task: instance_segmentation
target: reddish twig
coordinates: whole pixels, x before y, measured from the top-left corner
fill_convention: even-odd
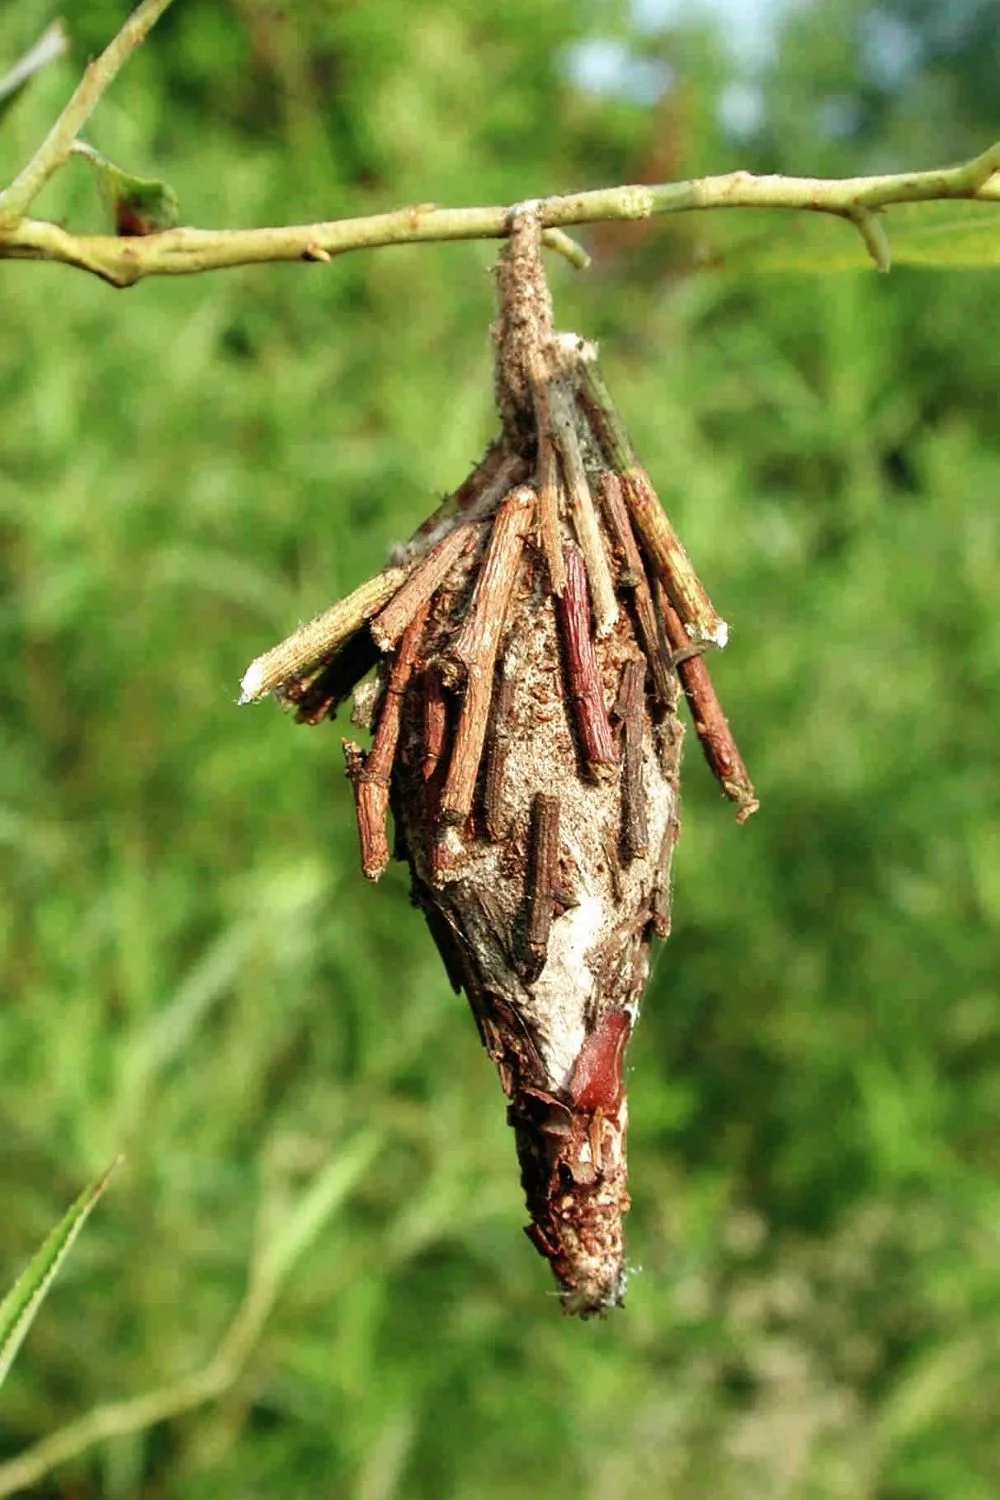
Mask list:
[[[535,507],[535,492],[527,486],[517,486],[501,505],[492,527],[486,554],[476,581],[466,620],[445,652],[443,663],[445,674],[454,683],[472,671],[473,667],[495,657],[520,559],[524,539],[530,527]]]
[[[658,588],[658,600],[668,641],[674,651],[678,675],[690,706],[694,725],[708,763],[727,797],[737,805],[737,821],[743,823],[759,808],[752,783],[723,711],[704,660],[700,654],[692,654],[692,647],[683,625],[661,584]]]
[[[535,507],[535,491],[523,486],[513,490],[501,506],[493,526],[485,559],[474,588],[467,619],[443,659],[443,670],[455,680],[464,670],[465,690],[439,811],[444,822],[464,823],[471,810],[488,722],[496,656],[521,558],[525,536],[532,523]]]
[[[344,740],[343,745],[348,777],[352,784],[360,850],[362,871],[366,878],[374,881],[378,880],[388,864],[390,854],[386,831],[389,792],[388,785],[365,777],[366,753],[354,741]]]
[[[447,704],[444,694],[440,671],[436,665],[429,665],[423,676],[422,757],[422,776],[425,781],[429,781],[434,777],[444,753],[447,733]]]
[[[378,881],[390,858],[386,829],[391,774],[399,738],[403,696],[410,681],[429,608],[429,600],[422,607],[405,632],[391,669],[371,750],[367,756],[354,742],[344,741],[347,772],[353,788],[361,854],[362,870],[367,879]]]
[[[432,597],[453,567],[478,538],[479,528],[460,521],[433,546],[392,599],[371,622],[371,633],[380,650],[384,652],[391,650],[416,614]]]
[[[557,604],[569,688],[582,758],[589,773],[598,778],[606,777],[618,762],[604,700],[602,685],[590,628],[590,603],[587,588],[586,566],[580,549],[571,543],[566,543],[563,550],[567,585]]]
[[[724,646],[728,638],[728,627],[717,613],[695,571],[644,470],[635,467],[623,476],[631,513],[653,567],[662,580],[686,632],[689,643]]]

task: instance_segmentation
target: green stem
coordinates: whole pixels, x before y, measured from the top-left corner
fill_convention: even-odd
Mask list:
[[[0,258],[56,261],[91,272],[117,287],[126,287],[148,276],[189,274],[255,264],[296,261],[321,261],[349,251],[392,245],[506,237],[513,208],[502,206],[449,209],[423,205],[362,218],[267,228],[227,230],[180,228],[139,238],[74,235],[51,223],[23,220],[5,227],[0,217]],[[743,171],[658,186],[622,186],[548,198],[539,203],[540,222],[549,235],[567,226],[713,208],[789,209],[831,214],[857,225],[877,264],[884,267],[889,250],[882,226],[873,217],[878,210],[894,204],[954,200],[1000,203],[1000,142],[965,165],[946,169],[870,177],[832,179],[756,176]]]
[[[78,86],[36,153],[14,180],[0,195],[0,227],[15,224],[25,213],[49,179],[67,159],[77,134],[90,116],[105,91],[126,61],[170,4],[172,0],[143,0],[107,48],[88,65]]]

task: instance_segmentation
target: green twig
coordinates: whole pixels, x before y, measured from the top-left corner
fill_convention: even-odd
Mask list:
[[[88,65],[78,86],[36,153],[14,180],[0,195],[0,227],[12,225],[21,219],[50,177],[67,159],[77,134],[90,116],[103,94],[125,62],[169,5],[172,0],[143,0],[108,47]]]
[[[75,235],[54,224],[23,217],[42,187],[72,151],[78,133],[115,75],[171,1],[143,0],[106,50],[89,65],[79,86],[32,160],[0,196],[0,259],[52,260],[91,272],[116,287],[127,287],[147,276],[187,274],[253,264],[287,261],[324,262],[348,251],[395,244],[505,237],[510,230],[511,206],[442,209],[428,203],[370,217],[282,227],[236,230],[172,229],[133,237]],[[841,217],[855,224],[879,269],[887,270],[891,259],[886,231],[876,215],[896,204],[954,200],[1000,202],[1000,141],[962,165],[935,170],[842,179],[755,176],[744,171],[655,186],[628,185],[546,198],[536,204],[544,242],[579,267],[587,264],[586,252],[564,232],[568,227],[588,223],[642,219],[656,214],[715,208],[799,209]]]
[[[862,206],[846,216],[856,227],[876,267],[880,272],[887,273],[891,268],[892,258],[890,245],[886,231],[877,211]]]
[[[129,286],[148,276],[189,274],[269,262],[323,261],[350,251],[390,245],[506,237],[512,206],[449,209],[422,205],[367,217],[291,226],[229,230],[181,228],[136,238],[71,234],[55,224],[27,219],[0,229],[0,258],[56,261],[89,271],[116,287]],[[843,217],[863,228],[870,249],[877,233],[883,262],[885,248],[882,227],[872,232],[872,214],[894,204],[957,200],[1000,203],[1000,143],[963,166],[923,172],[843,179],[755,176],[744,171],[659,186],[621,186],[543,199],[538,207],[549,244],[555,231],[568,226],[711,208],[799,209]]]

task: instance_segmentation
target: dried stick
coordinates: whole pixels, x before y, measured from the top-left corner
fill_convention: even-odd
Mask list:
[[[547,957],[549,936],[554,912],[555,890],[558,881],[560,802],[558,797],[537,792],[532,803],[525,890],[524,952],[519,966],[522,979],[529,984],[534,983],[543,971]]]
[[[440,670],[436,665],[429,665],[423,675],[421,768],[424,781],[430,781],[434,776],[444,753],[447,731],[447,705],[444,694]]]
[[[662,626],[657,616],[641,556],[632,529],[622,494],[620,475],[609,470],[602,475],[598,487],[598,495],[611,537],[622,557],[622,567],[618,587],[630,589],[641,639],[651,669],[656,697],[664,707],[673,707],[676,700],[676,680],[670,661]]]
[[[477,666],[469,673],[454,738],[446,781],[442,793],[439,812],[441,820],[446,823],[461,824],[466,821],[471,811],[488,721],[492,687],[492,675]]]
[[[399,566],[388,568],[362,584],[350,594],[298,629],[277,645],[254,660],[246,670],[241,683],[240,705],[259,701],[294,679],[302,677],[338,650],[400,588],[407,576],[408,568]]]
[[[429,600],[423,606],[406,630],[389,675],[378,724],[370,752],[366,755],[354,742],[345,741],[343,746],[347,765],[347,772],[353,788],[361,854],[362,871],[366,878],[376,882],[384,872],[390,857],[386,828],[391,774],[399,737],[403,696],[411,678],[429,608]]]
[[[647,476],[635,456],[625,428],[598,367],[593,346],[576,346],[576,361],[582,376],[581,402],[597,438],[612,468],[620,473],[631,515],[655,571],[660,576],[692,642],[723,647],[728,639],[728,625],[718,616]]]
[[[356,742],[344,740],[342,745],[347,768],[347,775],[352,784],[359,841],[362,872],[367,879],[377,882],[389,862],[390,854],[386,831],[389,791],[388,785],[365,777],[366,754]]]
[[[553,422],[549,399],[548,374],[543,356],[537,351],[529,364],[528,375],[538,434],[537,474],[539,509],[539,538],[548,569],[550,589],[557,595],[561,595],[565,585],[565,573],[562,555],[559,514],[561,488],[557,453],[553,441]]]
[[[597,635],[605,638],[613,628],[619,616],[613,583],[585,470],[575,423],[574,402],[558,380],[548,385],[548,397],[552,419],[552,438],[558,451],[577,537],[585,558]]]
[[[442,665],[446,675],[458,676],[457,666],[465,669],[466,686],[439,812],[444,822],[461,823],[469,818],[487,729],[496,656],[520,562],[525,536],[532,522],[535,508],[535,493],[527,487],[518,487],[506,498],[494,523],[485,559],[473,592],[468,616]]]
[[[695,729],[707,761],[727,797],[737,805],[737,821],[742,824],[759,808],[759,802],[711,680],[706,664],[700,654],[693,654],[690,640],[662,585],[658,585],[658,600],[668,641],[674,651],[678,675],[690,706]]]
[[[489,839],[495,843],[505,837],[509,820],[504,802],[503,785],[509,749],[509,721],[514,699],[514,682],[502,669],[494,696],[491,714],[491,728],[488,747],[483,807],[485,829]]]
[[[366,778],[389,785],[399,737],[403,696],[409,684],[416,662],[422,634],[426,623],[430,605],[429,600],[423,604],[406,629],[391,668],[379,720],[365,769]]]
[[[637,467],[624,476],[630,510],[654,569],[661,577],[691,643],[724,647],[728,639],[728,625],[717,613],[697,575],[644,470]]]
[[[538,464],[539,538],[547,566],[551,591],[559,597],[565,588],[565,573],[561,547],[560,521],[559,517],[561,486],[557,456],[549,433],[540,427]]]
[[[505,446],[502,437],[497,437],[490,445],[481,461],[454,494],[453,499],[457,511],[467,510],[478,498],[482,491],[501,480],[505,483],[504,494],[514,481],[506,478],[511,466],[512,454]]]
[[[418,564],[398,592],[371,622],[371,633],[380,651],[387,652],[393,648],[412,620],[433,596],[455,564],[474,543],[479,535],[479,528],[460,521],[438,541]]]
[[[476,581],[466,620],[445,653],[443,663],[446,679],[454,683],[470,672],[475,664],[495,658],[510,596],[516,576],[524,540],[533,519],[536,498],[534,490],[526,486],[519,486],[509,494],[498,512],[492,528],[485,557]]]
[[[618,761],[604,700],[600,674],[590,630],[590,603],[587,590],[586,566],[580,549],[570,542],[563,548],[567,587],[557,605],[570,694],[582,757],[589,773],[599,780],[609,774]]]
[[[642,772],[643,752],[643,705],[646,664],[641,658],[633,658],[625,662],[614,713],[622,726],[623,740],[622,807],[622,833],[621,842],[624,859],[629,862],[648,853],[648,824]]]

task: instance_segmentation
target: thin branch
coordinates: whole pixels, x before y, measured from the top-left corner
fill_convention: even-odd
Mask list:
[[[877,212],[862,206],[848,216],[857,229],[878,271],[886,274],[891,269],[892,259],[891,248],[884,225]]]
[[[399,244],[501,238],[508,235],[512,205],[450,209],[421,205],[363,218],[267,228],[231,230],[180,228],[137,238],[71,234],[55,224],[27,219],[3,228],[16,182],[0,200],[0,259],[31,259],[64,263],[92,273],[116,287],[126,287],[153,275],[178,275],[272,262],[321,262],[350,251]],[[868,226],[863,216],[895,204],[955,200],[1000,203],[1000,147],[1000,143],[961,166],[927,171],[841,179],[756,176],[744,171],[656,186],[629,185],[547,198],[538,203],[539,220],[546,231],[588,223],[642,219],[658,214],[717,208],[785,209],[825,213]]]
[[[21,219],[48,180],[68,158],[77,135],[92,113],[103,94],[121,68],[170,4],[172,0],[143,0],[101,55],[89,63],[77,88],[36,153],[7,189],[0,193],[0,226],[10,225]]]

